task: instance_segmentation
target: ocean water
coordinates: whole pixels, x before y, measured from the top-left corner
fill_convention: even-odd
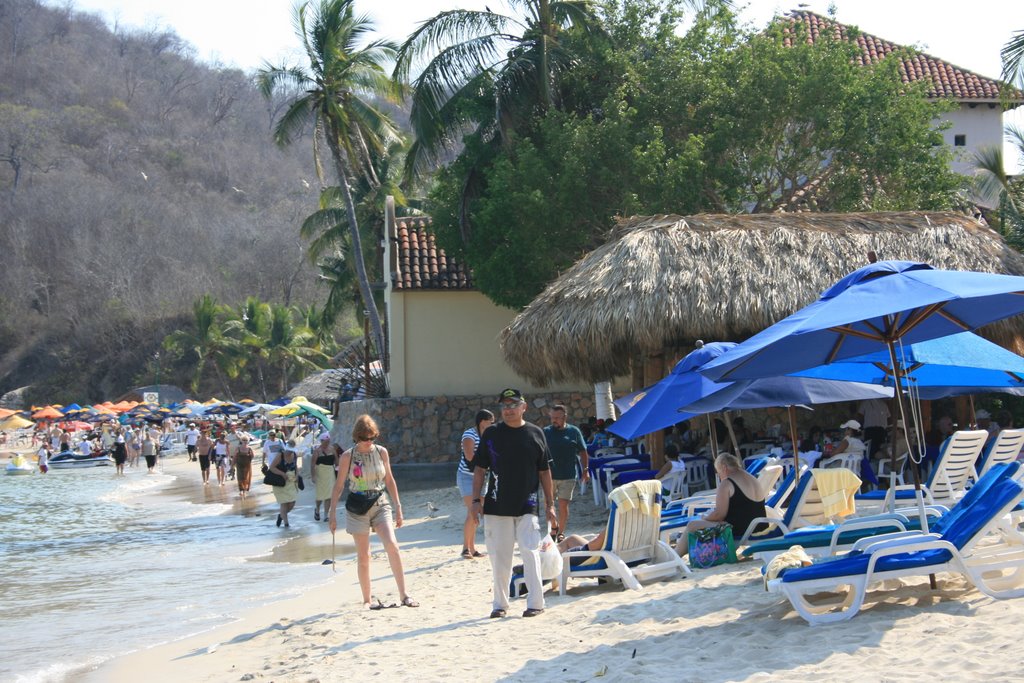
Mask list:
[[[318,531],[301,499],[289,530],[275,528],[276,504],[258,505],[252,497],[242,505],[235,485],[201,487],[198,472],[147,475],[143,467],[116,478],[113,466],[76,470],[51,470],[47,475],[0,476],[0,635],[4,655],[0,660],[0,681],[62,681],[74,673],[124,653],[198,633],[234,620],[243,609],[293,596],[329,579],[329,569],[311,556],[296,564],[267,561],[275,548],[300,534]],[[254,480],[254,489],[264,488]]]

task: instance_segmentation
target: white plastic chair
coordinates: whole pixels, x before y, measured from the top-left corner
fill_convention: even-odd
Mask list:
[[[819,461],[818,467],[823,469],[834,468],[846,468],[856,473],[861,471],[861,461],[864,455],[859,452],[845,452]]]
[[[890,458],[883,458],[879,461],[877,475],[879,481],[886,482],[890,481],[890,475],[895,471],[895,480],[899,486],[905,485],[904,474],[910,453],[905,452],[897,458],[895,470],[892,469],[892,464]]]
[[[687,460],[685,472],[686,476],[686,485],[687,491],[694,490],[700,490],[709,488],[709,470],[710,462],[702,458],[695,458],[697,459]]]
[[[681,471],[677,470],[668,473],[661,481],[663,488],[668,491],[665,500],[666,503],[677,500],[682,500],[690,496],[686,470]]]
[[[996,438],[985,446],[978,462],[977,473],[980,478],[995,464],[1015,461],[1018,457],[1024,444],[1024,430],[1018,429],[1003,429]]]

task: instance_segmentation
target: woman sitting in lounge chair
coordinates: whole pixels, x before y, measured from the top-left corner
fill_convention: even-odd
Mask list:
[[[714,509],[688,523],[676,546],[677,553],[681,556],[688,554],[688,534],[694,531],[727,523],[733,527],[736,539],[742,536],[752,521],[756,518],[765,516],[765,496],[756,478],[746,472],[740,459],[731,453],[720,453],[715,461],[715,469],[721,482],[717,489]]]

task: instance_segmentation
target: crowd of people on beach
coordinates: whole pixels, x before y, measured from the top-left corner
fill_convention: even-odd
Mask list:
[[[184,446],[189,462],[197,462],[203,487],[211,485],[211,468],[220,488],[235,480],[241,499],[249,496],[258,446],[264,483],[270,484],[278,508],[276,526],[290,529],[299,491],[305,489],[304,472],[313,488],[313,520],[325,523],[333,535],[339,527],[339,502],[344,506],[344,530],[353,537],[363,606],[368,609],[420,605],[407,591],[402,556],[395,532],[403,526],[404,516],[388,450],[379,444],[380,430],[371,415],[360,415],[354,422],[351,447],[343,449],[316,419],[302,420],[287,430],[262,422],[222,418],[193,421],[169,419],[160,424],[103,424],[92,432],[76,434],[55,425],[38,431],[40,469],[44,471],[54,453],[76,452],[85,456],[110,452],[119,476],[144,459],[149,472],[155,472],[162,445],[171,435]],[[623,445],[609,429],[610,421],[594,420],[579,426],[568,423],[568,408],[557,403],[546,410],[549,424],[543,428],[525,419],[528,404],[520,389],[508,388],[499,393],[497,413],[482,408],[462,435],[455,483],[465,510],[461,559],[488,558],[493,581],[490,618],[504,618],[510,609],[509,588],[513,573],[522,577],[527,596],[523,617],[536,617],[545,611],[543,583],[557,577],[563,552],[600,550],[606,543],[604,532],[594,535],[569,534],[570,504],[579,487],[590,480],[589,457],[598,449]],[[714,441],[712,467],[719,481],[711,508],[682,527],[674,550],[681,556],[687,555],[687,538],[694,532],[724,525],[743,530],[756,518],[765,516],[766,492],[745,468],[742,458],[726,449],[729,441],[754,439],[740,417],[727,428],[717,419],[707,434],[692,429],[686,421],[667,429],[663,435],[665,462],[653,477],[661,481],[686,469],[681,453],[705,450]],[[893,423],[884,403],[862,402],[837,429],[811,428],[799,445],[802,450],[822,449],[832,456],[855,451],[867,457],[885,458],[914,446],[919,437],[901,430],[903,441],[892,446],[885,442]],[[373,595],[370,579],[370,537],[374,532],[383,546],[400,596],[398,604],[385,604]],[[929,448],[939,443],[956,429],[950,417],[940,414],[923,440]],[[985,410],[977,411],[978,426],[994,435],[1013,422],[1008,411],[993,417]],[[477,547],[478,529],[483,526],[484,546]],[[516,548],[523,563],[513,567]]]

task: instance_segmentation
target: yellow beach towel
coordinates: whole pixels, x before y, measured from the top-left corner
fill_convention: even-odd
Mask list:
[[[661,492],[661,482],[657,480],[632,481],[615,489],[609,494],[609,498],[620,510],[627,511],[638,509],[645,514],[660,514],[660,505],[656,503],[657,497]]]
[[[814,468],[812,473],[821,498],[824,516],[829,518],[848,516],[855,513],[856,509],[854,496],[861,486],[861,480],[851,470],[843,468],[829,469]]]

